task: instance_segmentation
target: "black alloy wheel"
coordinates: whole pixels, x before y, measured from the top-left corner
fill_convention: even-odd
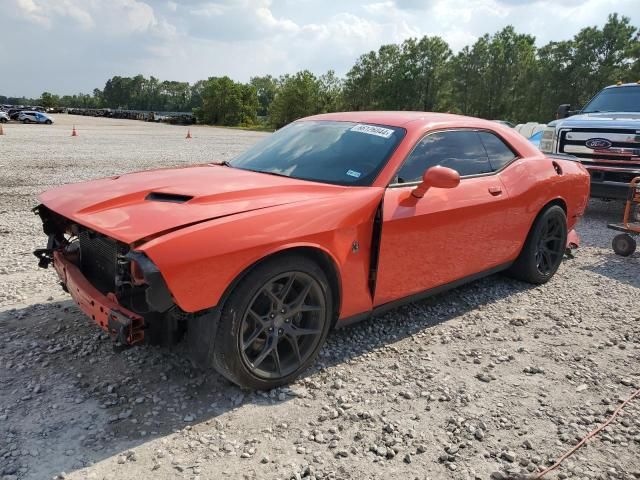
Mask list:
[[[320,283],[308,274],[294,271],[282,273],[264,285],[251,301],[244,314],[239,339],[242,359],[248,369],[257,377],[267,379],[275,379],[289,375],[301,367],[316,349],[323,332],[323,325],[326,314],[326,304]]]
[[[291,382],[314,362],[338,313],[334,301],[334,292],[324,269],[313,259],[305,255],[293,253],[283,253],[261,262],[245,274],[223,302],[218,326],[209,351],[205,356],[205,364],[213,367],[224,376],[241,387],[264,390],[274,388]]]
[[[509,269],[508,274],[520,280],[534,284],[543,284],[550,280],[559,268],[565,253],[568,233],[566,215],[562,207],[555,205],[551,205],[541,212],[535,220],[530,230],[519,256]]]
[[[545,219],[538,241],[535,255],[536,263],[536,268],[541,275],[547,276],[554,272],[564,255],[565,247],[562,242],[566,242],[566,234],[563,233],[566,228],[558,216],[551,216]]]

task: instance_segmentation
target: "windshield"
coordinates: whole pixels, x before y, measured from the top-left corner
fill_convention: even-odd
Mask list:
[[[582,113],[609,112],[640,112],[640,87],[632,86],[620,87],[616,87],[604,89],[589,102],[582,111]]]
[[[405,130],[397,127],[330,121],[299,121],[291,124],[274,133],[228,163],[237,168],[313,181],[343,185],[363,186],[370,185],[404,136]]]

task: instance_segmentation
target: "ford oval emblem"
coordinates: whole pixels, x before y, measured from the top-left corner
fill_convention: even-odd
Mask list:
[[[591,149],[608,149],[612,146],[612,142],[606,139],[602,138],[593,138],[586,140],[585,145],[585,146]]]

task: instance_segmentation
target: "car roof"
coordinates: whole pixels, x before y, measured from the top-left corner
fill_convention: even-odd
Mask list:
[[[413,130],[429,128],[445,128],[449,127],[456,128],[465,127],[495,129],[496,123],[491,121],[477,118],[460,115],[443,113],[408,111],[361,111],[359,112],[344,112],[321,114],[304,118],[303,121],[313,120],[342,121],[383,125],[398,127]]]

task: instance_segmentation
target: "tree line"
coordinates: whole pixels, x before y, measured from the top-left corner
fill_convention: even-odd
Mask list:
[[[559,103],[569,103],[575,107],[583,105],[604,86],[620,81],[640,81],[640,30],[629,23],[631,19],[610,14],[604,27],[586,27],[569,40],[551,42],[541,47],[535,46],[535,36],[517,33],[511,25],[492,35],[486,34],[454,55],[446,41],[436,36],[409,39],[399,44],[388,44],[360,56],[344,78],[340,78],[331,70],[320,76],[306,70],[276,77],[270,75],[254,77],[247,83],[237,82],[226,76],[213,77],[190,84],[186,82],[162,81],[152,76],[114,77],[108,80],[102,90],[96,89],[90,94],[58,96],[45,91],[39,99],[17,99],[0,96],[0,103],[38,104],[44,106],[126,109],[160,111],[192,111],[201,123],[231,126],[263,125],[278,128],[298,118],[319,113],[348,110],[401,110],[444,111],[492,119],[503,119],[518,123],[529,121],[547,122],[553,117]]]

